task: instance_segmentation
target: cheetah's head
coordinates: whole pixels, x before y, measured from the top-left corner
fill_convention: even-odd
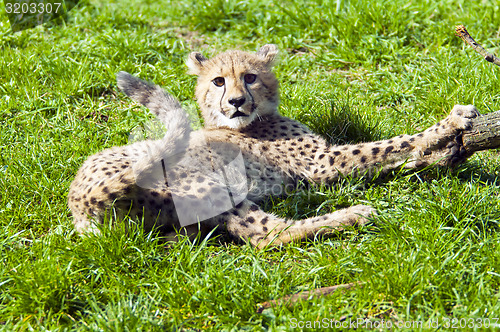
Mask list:
[[[210,59],[197,52],[191,53],[187,61],[190,73],[199,76],[196,91],[196,96],[204,118],[206,127],[225,127],[233,129],[239,129],[247,126],[260,116],[275,113],[279,104],[278,83],[274,74],[271,70],[278,51],[275,45],[269,44],[263,46],[257,53],[249,53],[241,51],[230,51],[222,53]]]

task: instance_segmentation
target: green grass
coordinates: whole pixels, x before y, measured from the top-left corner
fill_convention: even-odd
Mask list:
[[[266,210],[291,218],[319,215],[348,205],[363,203],[375,206],[380,214],[373,225],[334,237],[262,251],[212,238],[166,244],[137,225],[132,232],[104,226],[100,236],[84,238],[75,235],[65,197],[72,179],[86,157],[112,145],[126,144],[131,131],[151,118],[116,89],[115,72],[125,70],[163,86],[192,111],[196,107],[193,97],[195,78],[187,75],[184,61],[189,51],[201,51],[209,56],[230,48],[253,50],[266,43],[277,43],[282,51],[276,71],[281,84],[281,113],[303,122],[334,143],[350,143],[421,131],[447,115],[454,104],[472,103],[485,113],[500,109],[500,69],[484,61],[454,36],[454,25],[463,24],[489,50],[500,53],[500,6],[494,1],[437,1],[295,0],[276,3],[266,0],[222,1],[174,1],[124,0],[120,1],[83,1],[69,13],[69,19],[12,34],[0,3],[0,268],[0,326],[7,330],[104,330],[108,331],[169,330],[289,330],[295,322],[365,318],[375,321],[416,321],[445,323],[445,319],[492,319],[500,316],[500,227],[500,157],[497,151],[480,152],[456,170],[428,169],[417,173],[397,172],[388,177],[371,180],[346,179],[331,187],[322,187],[267,202]],[[365,287],[303,302],[290,309],[282,306],[256,314],[256,304],[300,291],[361,280]]]

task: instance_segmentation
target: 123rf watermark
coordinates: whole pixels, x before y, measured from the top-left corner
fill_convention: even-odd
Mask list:
[[[499,318],[443,318],[431,320],[425,322],[421,321],[372,320],[364,318],[337,320],[328,318],[324,318],[320,320],[310,321],[305,321],[292,318],[290,321],[290,327],[294,329],[356,329],[360,328],[365,329],[392,329],[396,328],[407,329],[436,329],[441,328],[463,330],[463,329],[486,328],[496,328],[500,327]]]

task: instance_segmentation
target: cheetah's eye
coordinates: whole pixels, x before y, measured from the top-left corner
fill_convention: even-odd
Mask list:
[[[246,74],[244,77],[245,82],[249,84],[254,83],[256,79],[257,75],[253,74]]]
[[[223,77],[217,77],[211,81],[218,87],[222,87],[225,83],[225,81]]]

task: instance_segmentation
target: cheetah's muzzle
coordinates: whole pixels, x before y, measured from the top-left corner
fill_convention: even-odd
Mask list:
[[[230,119],[236,118],[239,117],[247,117],[248,115],[238,110],[237,111],[233,113],[230,117]]]

